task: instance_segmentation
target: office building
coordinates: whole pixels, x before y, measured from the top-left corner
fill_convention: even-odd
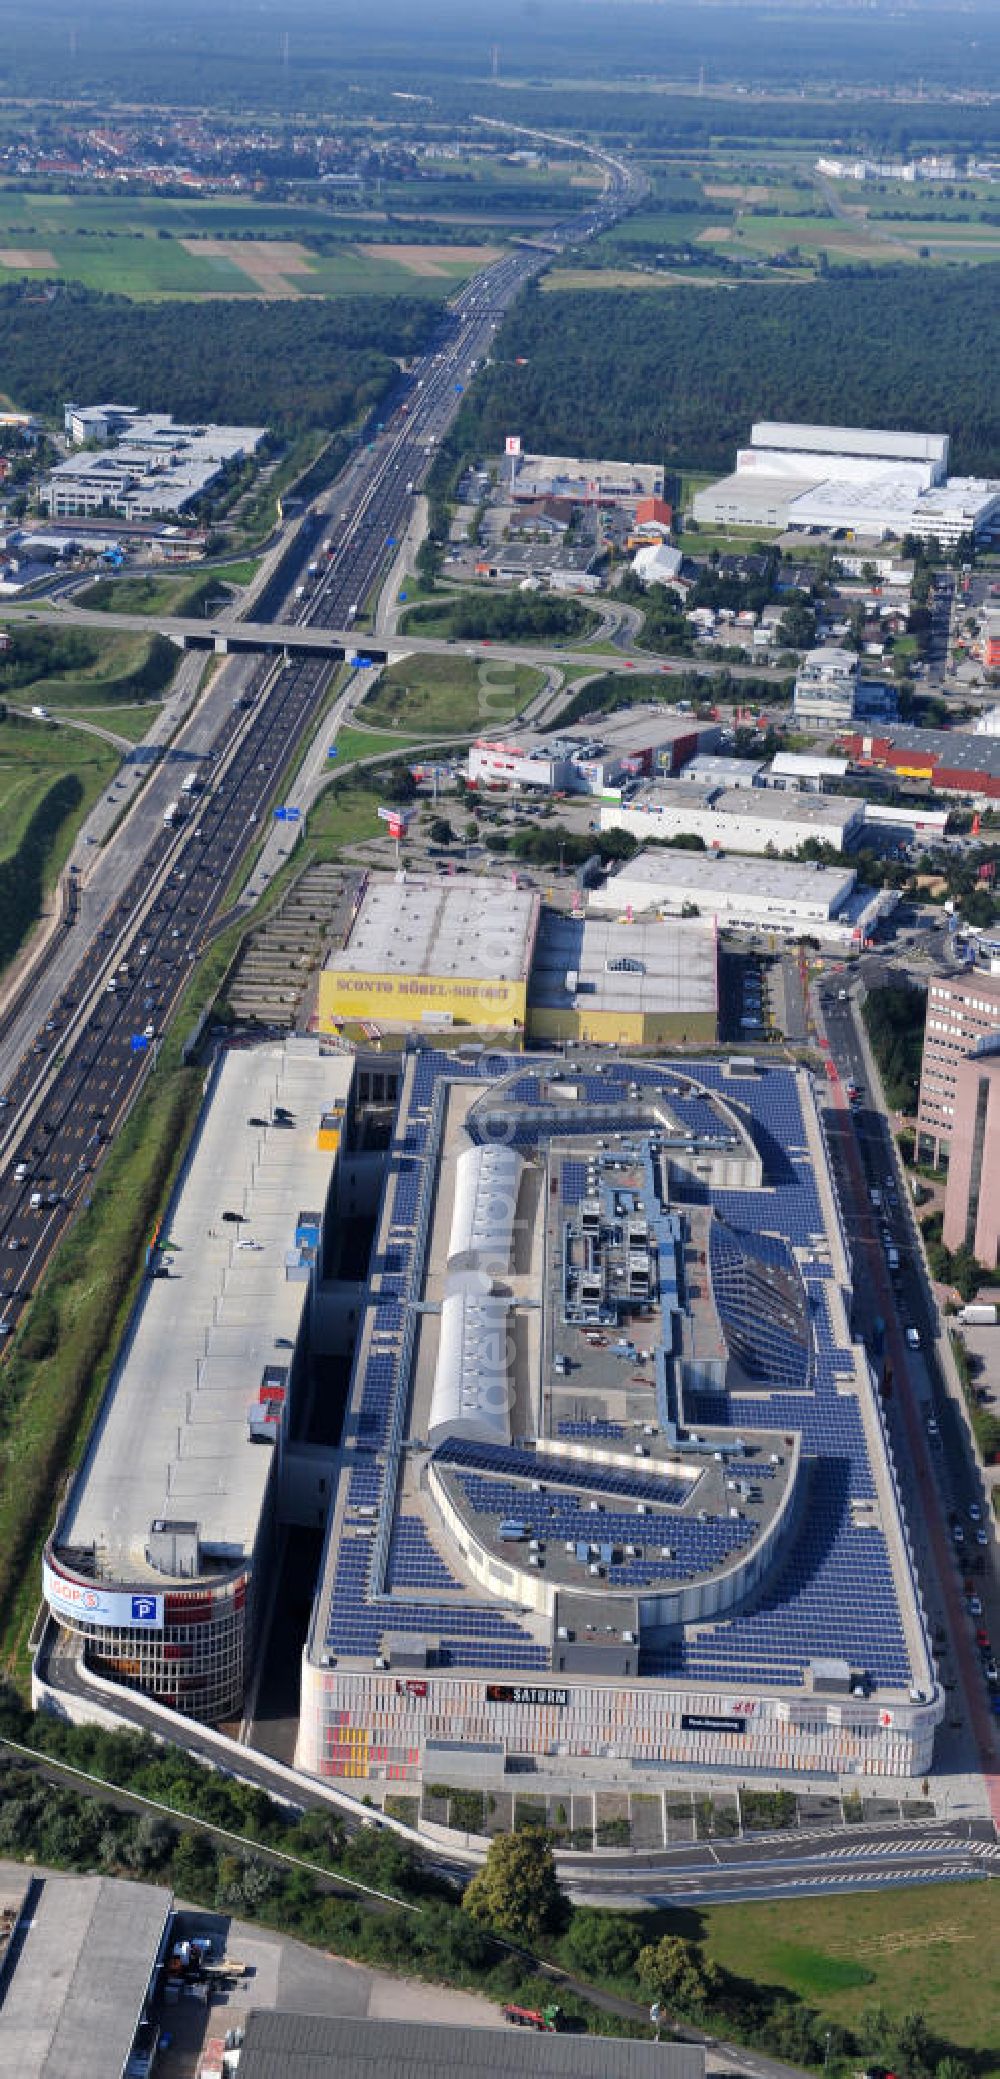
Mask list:
[[[986,1270],[996,1270],[1000,1248],[1000,1028],[959,1064],[955,1081],[943,1230],[944,1244],[953,1251],[967,1249]]]
[[[67,425],[75,442],[112,437],[115,444],[97,452],[81,448],[54,467],[38,491],[41,510],[56,518],[112,513],[134,521],[182,513],[217,482],[226,468],[257,452],[268,431],[264,428],[175,423],[169,415],[140,413],[127,407],[100,406],[92,412],[67,406]]]
[[[831,646],[815,649],[806,655],[799,667],[794,684],[793,707],[796,722],[809,728],[834,730],[854,720],[860,676],[860,657],[853,651]]]
[[[968,1055],[1000,1033],[1000,978],[970,969],[933,977],[928,988],[917,1124],[918,1141],[921,1151],[937,1164],[949,1147],[955,1119],[959,1070]]]

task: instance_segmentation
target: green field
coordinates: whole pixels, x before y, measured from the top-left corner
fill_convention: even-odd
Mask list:
[[[762,1985],[785,1987],[838,2023],[856,2024],[864,2010],[882,2005],[895,2017],[920,2010],[933,2031],[961,2051],[975,2052],[978,2078],[1000,2071],[1000,1972],[988,1963],[1000,1953],[1000,1888],[992,1881],[816,1899],[796,1898],[793,1917],[786,1904],[719,1907],[698,1915],[708,1956],[728,1971]]]
[[[141,301],[176,298],[413,295],[443,297],[477,268],[479,236],[496,236],[470,225],[459,241],[453,229],[441,243],[433,221],[434,197],[428,196],[419,222],[389,226],[384,210],[344,218],[321,203],[262,203],[250,198],[192,200],[162,197],[39,195],[0,189],[0,281],[62,279]]]
[[[490,662],[485,668],[462,657],[412,655],[386,669],[359,712],[358,720],[380,724],[404,723],[408,732],[456,734],[510,719],[541,689],[542,674],[521,664],[512,669]]]
[[[120,758],[114,747],[86,733],[9,717],[0,724],[0,859],[7,858],[17,850],[29,820],[55,780],[70,771],[78,774],[84,790],[80,806],[64,823],[47,866],[46,884],[51,886],[68,852],[77,829],[119,766]]]
[[[377,816],[379,794],[348,784],[330,785],[320,796],[309,814],[306,833],[306,847],[312,857],[326,861],[338,859],[343,846],[385,835],[385,826]]]
[[[398,734],[390,730],[349,727],[340,731],[337,736],[338,760],[330,762],[331,775],[343,765],[364,759],[398,756],[402,758],[410,747],[418,740],[410,728],[400,728]]]

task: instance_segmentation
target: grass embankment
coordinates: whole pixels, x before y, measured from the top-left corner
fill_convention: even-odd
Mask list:
[[[163,636],[70,627],[29,627],[20,622],[13,630],[11,646],[0,669],[0,697],[24,708],[42,704],[55,713],[82,711],[157,701],[178,668],[181,653]]]
[[[0,1376],[0,1661],[23,1687],[28,1675],[26,1642],[40,1597],[41,1550],[52,1523],[67,1471],[79,1462],[143,1270],[146,1241],[179,1166],[201,1102],[204,1069],[182,1064],[182,1045],[199,1015],[214,1002],[246,925],[232,928],[218,940],[193,977],[162,1046],[159,1061],[129,1120],[116,1136],[92,1193],[92,1202],[58,1248],[24,1316]]]
[[[597,630],[601,616],[575,599],[528,593],[496,593],[484,587],[464,587],[461,593],[438,597],[407,612],[400,625],[400,634],[510,643],[546,644],[576,641]]]
[[[185,575],[143,576],[99,579],[76,594],[74,604],[88,609],[103,612],[191,617],[212,612],[228,602],[233,587],[245,585],[250,579],[237,573],[247,570],[253,575],[254,565],[248,559],[207,571],[192,572]]]
[[[78,803],[53,844],[46,867],[45,884],[50,886],[64,858],[81,820],[119,766],[119,756],[112,746],[88,735],[38,724],[9,714],[0,724],[0,860],[10,858],[17,850],[37,809],[58,780],[70,773],[77,775],[82,791]]]
[[[119,753],[99,737],[8,716],[0,722],[0,970],[14,958],[37,921],[47,894],[53,889],[80,826],[97,797],[119,766]]]
[[[475,661],[461,657],[433,657],[413,654],[387,668],[357,714],[357,721],[385,726],[404,725],[408,734],[457,733],[485,728],[515,717],[542,688],[542,674],[531,667],[490,660]]]

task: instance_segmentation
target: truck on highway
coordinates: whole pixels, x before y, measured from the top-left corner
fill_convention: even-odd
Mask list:
[[[181,795],[189,798],[201,791],[201,780],[197,771],[191,771],[185,777],[181,786]]]
[[[183,819],[183,810],[180,800],[174,800],[169,803],[164,811],[163,820],[164,826],[168,828],[174,827]]]

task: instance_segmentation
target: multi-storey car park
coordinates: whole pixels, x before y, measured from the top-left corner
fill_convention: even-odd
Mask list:
[[[320,1777],[386,1782],[471,1767],[487,1782],[523,1757],[539,1769],[697,1766],[904,1777],[927,1769],[942,1708],[874,1378],[849,1324],[851,1266],[810,1077],[744,1060],[664,1066],[603,1054],[568,1062],[470,1050],[356,1056],[302,1038],[225,1052],[215,1069],[197,1136],[162,1227],[89,1450],[45,1550],[45,1598],[94,1670],[193,1716],[231,1721],[244,1709],[282,1521],[326,1528],[323,1556],[303,1658],[297,1763]],[[310,1442],[309,1419],[329,1352],[350,1359],[338,1441]],[[339,1238],[357,1216],[373,1237],[366,1278],[343,1275]]]
[[[195,1142],[165,1219],[150,1241],[148,1270],[90,1445],[46,1548],[43,1591],[54,1618],[79,1638],[89,1666],[189,1715],[212,1720],[238,1716],[253,1653],[259,1588],[271,1567],[279,1501],[277,1479],[294,1401],[303,1395],[319,1275],[325,1210],[352,1082],[352,1063],[345,1057],[322,1058],[314,1041],[225,1052],[218,1060]]]
[[[539,1769],[702,1766],[910,1777],[927,1769],[942,1708],[874,1378],[849,1324],[851,1265],[812,1085],[805,1073],[738,1062],[673,1066],[590,1058],[576,1064],[418,1053],[406,1056],[318,1586],[303,1660],[298,1765],[323,1777],[399,1780],[472,1767],[482,1783],[523,1758]]]

